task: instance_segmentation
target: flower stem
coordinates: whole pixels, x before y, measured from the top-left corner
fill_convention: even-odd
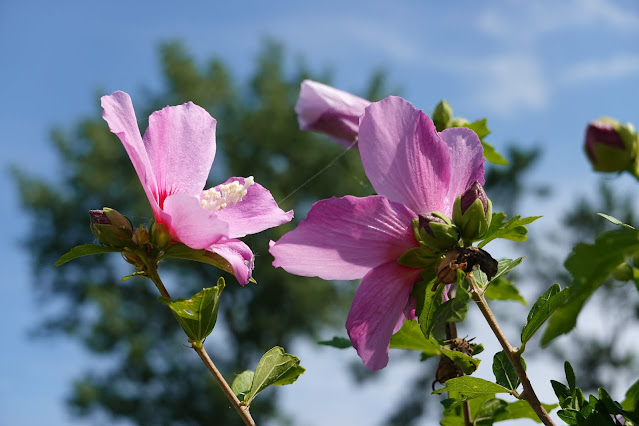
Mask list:
[[[196,342],[192,342],[192,347],[201,359],[211,373],[230,401],[233,406],[247,426],[256,426],[255,421],[253,420],[249,411],[249,407],[240,402],[230,387],[211,359],[202,345],[201,341]],[[146,277],[150,279],[156,286],[162,296],[166,298],[171,299],[170,295],[163,283],[158,273],[156,264],[142,256],[145,268],[144,272]]]
[[[244,422],[248,426],[255,426],[255,423],[250,414],[249,407],[240,402],[224,378],[211,360],[203,346],[194,344],[193,348],[202,360],[216,380]]]
[[[445,327],[446,339],[450,341],[458,337],[457,328],[455,322],[446,322]],[[464,401],[462,407],[463,405],[463,410],[464,426],[472,426],[472,422],[469,401]],[[453,287],[450,292],[449,296],[451,299],[455,297],[455,288]]]
[[[514,368],[524,389],[518,397],[528,402],[544,425],[549,426],[555,426],[554,422],[541,404],[527,376],[526,372],[521,363],[521,355],[520,351],[509,343],[492,312],[489,307],[483,294],[479,288],[473,276],[469,274],[467,280],[470,286],[473,300],[475,301],[502,347],[505,354]]]

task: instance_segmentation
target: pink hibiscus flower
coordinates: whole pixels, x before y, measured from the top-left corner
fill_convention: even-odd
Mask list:
[[[169,106],[150,115],[148,128],[142,139],[131,100],[127,93],[117,91],[111,95],[102,97],[103,116],[112,132],[117,135],[123,144],[136,171],[151,205],[156,222],[165,224],[174,242],[182,243],[194,249],[205,249],[218,254],[228,261],[239,283],[245,285],[251,276],[254,256],[249,247],[237,238],[262,231],[289,221],[293,218],[293,211],[285,212],[279,208],[268,190],[254,182],[253,178],[232,177],[222,184],[207,190],[203,190],[214,159],[216,148],[215,131],[217,122],[204,109],[190,102],[179,106]]]
[[[304,80],[301,85],[299,97],[295,107],[298,118],[299,125],[302,130],[308,130],[323,133],[328,135],[342,146],[347,147],[353,143],[358,133],[359,120],[365,109],[371,102],[354,95],[312,80]]]
[[[410,311],[409,298],[413,286],[420,276],[421,270],[398,264],[397,259],[408,250],[419,246],[412,229],[412,219],[437,211],[451,217],[455,199],[475,182],[484,183],[483,151],[480,141],[474,132],[465,128],[454,128],[438,133],[432,121],[427,115],[399,97],[389,97],[366,108],[359,127],[359,149],[365,172],[378,195],[360,198],[351,196],[321,200],[313,205],[306,220],[271,246],[270,251],[275,258],[273,265],[300,276],[316,276],[329,280],[348,280],[362,278],[346,321],[348,334],[361,359],[370,370],[377,370],[387,366],[390,337],[401,328]]]

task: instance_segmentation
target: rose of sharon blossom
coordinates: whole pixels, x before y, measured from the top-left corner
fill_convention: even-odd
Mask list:
[[[412,229],[413,219],[438,211],[450,218],[456,197],[464,192],[475,182],[484,183],[483,150],[479,139],[473,131],[465,128],[454,128],[438,133],[429,117],[400,97],[389,97],[366,108],[359,127],[359,149],[365,172],[378,195],[360,198],[349,196],[318,201],[312,207],[306,220],[271,246],[270,251],[274,257],[273,265],[300,276],[316,276],[328,280],[349,280],[362,278],[346,321],[346,326],[350,339],[366,366],[373,371],[387,365],[390,337],[401,328],[411,310],[410,293],[422,270],[398,264],[397,259],[408,250],[419,246]]]
[[[118,90],[111,95],[102,97],[103,117],[107,122],[111,131],[121,140],[137,173],[152,208],[155,221],[165,225],[173,241],[184,244],[194,249],[205,249],[218,254],[228,261],[237,280],[242,284],[246,284],[251,276],[254,255],[247,245],[237,239],[290,221],[293,215],[293,211],[285,212],[279,208],[268,190],[254,182],[253,178],[232,177],[222,184],[207,190],[203,190],[214,159],[216,148],[215,131],[217,122],[204,109],[190,102],[179,106],[169,106],[150,115],[148,128],[142,139],[130,96]]]
[[[359,97],[312,80],[304,80],[301,85],[300,94],[295,107],[298,118],[299,125],[302,130],[310,130],[326,134],[346,148],[354,142],[358,132],[360,116],[364,113],[364,109],[372,102]]]

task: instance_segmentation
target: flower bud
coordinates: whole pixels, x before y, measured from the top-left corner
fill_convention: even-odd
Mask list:
[[[488,198],[479,182],[475,181],[463,194],[459,195],[455,201],[453,208],[453,220],[461,232],[461,237],[466,244],[476,240],[484,235],[490,225],[492,217],[492,203]]]
[[[91,229],[94,234],[100,243],[117,248],[129,247],[134,245],[132,238],[133,234],[131,225],[127,218],[115,210],[107,208],[101,210],[90,210]]]
[[[445,100],[441,100],[437,105],[434,110],[431,118],[435,126],[437,131],[440,132],[450,127],[449,124],[452,118],[452,109],[450,105]]]
[[[635,168],[636,157],[639,143],[639,137],[630,123],[623,125],[614,119],[608,118],[600,118],[602,119],[590,122],[586,130],[584,148],[594,170],[602,172],[620,172],[626,170]]]
[[[304,80],[301,85],[300,95],[295,107],[299,125],[302,130],[309,130],[326,134],[346,148],[350,146],[357,138],[359,127],[359,120],[365,109],[371,102],[357,96],[311,80]]]
[[[435,251],[443,251],[447,250],[451,247],[457,245],[460,237],[459,229],[452,223],[451,219],[436,211],[424,216],[420,215],[418,219],[413,219],[413,228],[416,238],[421,243],[419,244],[425,246]]]
[[[135,241],[136,241],[138,245],[142,245],[146,244],[150,241],[150,237],[149,232],[144,226],[139,227],[141,228],[136,229],[135,234]]]
[[[171,242],[171,237],[166,227],[163,223],[156,223],[153,227],[151,238],[153,248],[159,251],[163,251],[167,249]]]

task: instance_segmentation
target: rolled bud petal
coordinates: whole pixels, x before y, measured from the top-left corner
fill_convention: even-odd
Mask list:
[[[492,204],[486,195],[482,187],[478,182],[474,182],[467,190],[456,199],[453,208],[453,221],[460,230],[461,236],[465,244],[471,243],[484,235],[490,225],[492,217]]]
[[[357,138],[359,127],[359,120],[365,109],[371,102],[357,96],[311,80],[304,80],[301,85],[300,95],[295,107],[299,125],[302,130],[308,130],[326,134],[346,148],[350,146]]]
[[[623,125],[614,119],[606,118],[602,118],[588,124],[586,131],[584,148],[594,170],[602,172],[620,172],[635,167],[636,158],[639,142],[639,138],[633,127],[630,123]]]
[[[459,229],[452,223],[451,219],[439,212],[435,211],[427,215],[420,215],[418,219],[414,219],[415,223],[413,227],[417,239],[421,245],[429,248],[436,252],[446,251],[453,246],[458,245],[460,234]]]
[[[112,209],[105,208],[102,210],[90,210],[91,229],[94,234],[100,243],[117,248],[131,247],[135,244],[132,239],[133,233],[130,223],[127,218],[122,215],[118,212]]]

